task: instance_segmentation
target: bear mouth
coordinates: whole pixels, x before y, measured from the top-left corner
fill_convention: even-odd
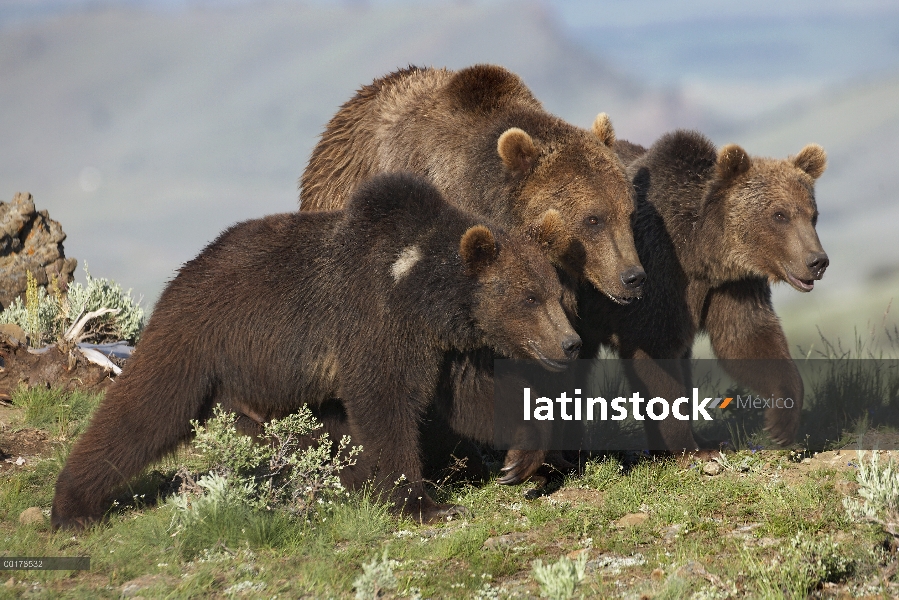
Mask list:
[[[814,279],[810,279],[806,280],[798,278],[793,275],[787,271],[786,273],[787,277],[787,281],[796,289],[802,292],[809,292],[813,290],[814,286]]]
[[[568,362],[565,360],[556,360],[548,358],[545,354],[543,354],[534,342],[529,340],[528,342],[528,346],[541,364],[545,368],[550,371],[557,372],[565,370],[568,366]]]
[[[617,304],[624,306],[631,304],[631,303],[640,296],[632,296],[628,297],[622,296],[616,296],[604,290],[603,289],[603,293],[610,299]]]

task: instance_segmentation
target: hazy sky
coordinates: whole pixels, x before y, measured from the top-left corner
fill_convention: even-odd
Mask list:
[[[585,127],[600,109],[609,112],[621,136],[647,143],[671,127],[698,126],[717,143],[743,142],[750,152],[786,156],[812,141],[825,144],[832,161],[819,186],[822,241],[834,259],[825,279],[812,295],[782,294],[786,299],[824,310],[828,293],[861,287],[871,274],[899,269],[899,243],[892,224],[899,220],[899,180],[893,162],[899,142],[899,1],[850,2],[759,0],[749,3],[691,0],[504,2],[493,0],[415,3],[386,0],[363,2],[196,2],[181,0],[62,1],[0,0],[0,185],[0,198],[7,200],[17,191],[30,190],[68,232],[67,254],[90,263],[94,275],[113,277],[152,303],[175,270],[233,221],[296,208],[296,183],[315,138],[334,111],[364,82],[410,62],[458,67],[481,61],[501,62],[523,75],[551,111]],[[154,8],[149,18],[103,8],[126,6]]]

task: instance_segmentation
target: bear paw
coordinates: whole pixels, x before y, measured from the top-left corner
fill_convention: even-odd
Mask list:
[[[528,480],[537,473],[538,469],[542,466],[546,457],[546,452],[541,450],[528,450],[512,449],[507,452],[505,463],[501,470],[503,476],[498,479],[498,483],[505,485],[516,485],[524,482]]]

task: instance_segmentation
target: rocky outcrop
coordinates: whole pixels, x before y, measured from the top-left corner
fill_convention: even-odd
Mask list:
[[[18,296],[24,297],[27,281],[27,272],[31,272],[39,286],[47,286],[54,274],[61,288],[72,281],[77,259],[65,257],[62,241],[67,238],[59,223],[49,218],[48,210],[36,211],[32,196],[28,193],[17,193],[10,203],[0,202],[0,310],[6,307]]]

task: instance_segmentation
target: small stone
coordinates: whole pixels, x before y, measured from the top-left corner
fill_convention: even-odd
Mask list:
[[[636,513],[630,513],[625,515],[616,521],[615,524],[618,527],[632,527],[637,526],[645,522],[649,517],[648,513],[641,512]]]
[[[708,462],[703,465],[703,471],[706,475],[713,476],[720,474],[722,472],[722,468],[720,464],[716,462]]]
[[[662,537],[665,542],[671,542],[675,540],[681,532],[685,529],[685,525],[681,524],[675,524],[662,529]]]
[[[43,513],[39,507],[29,507],[22,512],[19,516],[19,522],[23,525],[44,523],[45,518]]]
[[[691,561],[677,569],[677,574],[681,577],[698,576],[702,577],[706,575],[707,572],[703,565],[697,561]]]
[[[142,588],[139,584],[133,583],[126,583],[121,590],[121,596],[124,598],[135,598]]]
[[[508,534],[487,538],[482,547],[489,550],[503,548],[512,546],[527,539],[528,535],[526,533],[518,532],[514,532]]]
[[[13,323],[0,324],[0,336],[5,337],[23,345],[27,342],[27,337],[24,331],[17,325]]]
[[[665,571],[661,568],[655,568],[651,573],[651,579],[656,582],[659,582],[663,580],[665,575]]]
[[[803,465],[804,464],[810,464],[811,462],[811,458],[807,457],[802,460]]]
[[[14,577],[10,577],[5,583],[5,587],[10,588],[15,586],[16,582],[15,578]]]
[[[580,549],[569,552],[566,556],[571,560],[576,560],[583,554],[587,553],[589,551],[585,548]]]

